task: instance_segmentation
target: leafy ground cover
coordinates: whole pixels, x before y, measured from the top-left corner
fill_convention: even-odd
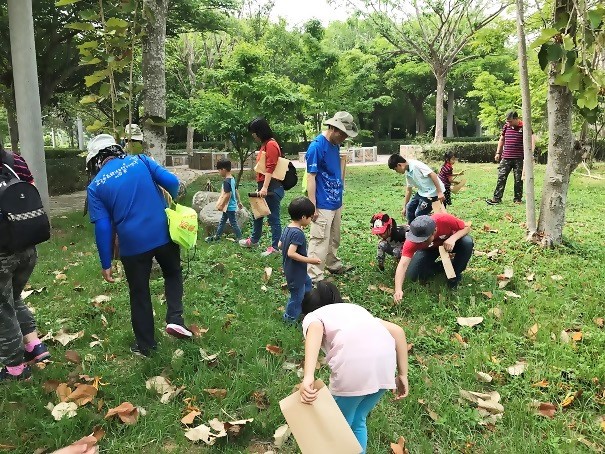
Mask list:
[[[335,279],[345,297],[376,314],[405,326],[410,344],[410,397],[399,403],[385,396],[369,418],[369,453],[389,453],[390,443],[404,435],[410,453],[491,452],[574,453],[599,451],[605,447],[605,364],[601,358],[605,341],[603,296],[605,289],[602,219],[598,213],[605,202],[604,181],[573,176],[565,234],[568,241],[557,250],[544,250],[523,241],[524,207],[512,204],[512,188],[507,188],[504,205],[489,208],[483,200],[492,194],[496,176],[494,164],[459,164],[457,170],[466,168],[468,189],[455,196],[450,212],[473,222],[476,251],[459,290],[450,293],[441,278],[426,286],[406,283],[403,303],[392,305],[394,261],[382,273],[373,265],[376,241],[369,231],[369,219],[374,212],[385,210],[398,218],[404,191],[402,178],[382,167],[348,169],[341,257],[358,268],[349,275]],[[92,432],[97,425],[106,433],[100,443],[102,452],[202,452],[233,453],[274,451],[284,453],[298,452],[291,438],[280,450],[271,447],[274,431],[284,423],[278,403],[299,381],[296,364],[304,358],[301,331],[281,324],[281,309],[287,298],[279,257],[260,259],[258,250],[243,250],[231,240],[211,245],[200,242],[195,256],[186,263],[185,306],[187,322],[203,328],[200,336],[187,343],[163,335],[162,281],[156,272],[152,286],[159,350],[150,360],[131,356],[128,348],[132,340],[126,283],[106,284],[101,278],[90,224],[79,212],[55,219],[53,239],[39,248],[40,261],[30,282],[32,292],[26,300],[34,309],[42,334],[83,333],[65,346],[49,339],[54,362],[34,371],[34,381],[0,386],[0,448],[26,454],[42,447],[57,448]],[[47,405],[61,402],[55,389],[59,383],[86,383],[88,375],[99,391],[90,403],[77,407],[75,416],[55,421]],[[255,419],[209,446],[187,440],[181,418],[193,410],[199,410],[193,426],[215,419],[222,421]],[[474,403],[460,397],[460,390],[499,393],[504,412],[500,420],[481,417]],[[109,410],[127,401],[144,410],[135,424],[125,425],[118,419],[103,419]],[[146,380],[162,375],[182,391],[163,404],[157,391],[146,389]],[[484,317],[476,326],[459,326],[456,317]],[[202,178],[189,189],[189,197],[207,182]],[[539,189],[545,168],[538,165],[536,179]],[[274,268],[268,283],[263,280],[264,267]],[[240,193],[252,190],[254,183],[247,179]],[[324,365],[318,373],[326,381],[329,375]],[[290,190],[284,204],[300,193]],[[537,410],[531,402],[545,404]]]

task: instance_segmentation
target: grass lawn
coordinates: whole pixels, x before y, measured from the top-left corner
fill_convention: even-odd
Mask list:
[[[399,436],[404,436],[411,453],[578,453],[605,450],[605,426],[599,418],[605,411],[605,331],[594,320],[605,316],[605,258],[601,211],[605,203],[605,181],[574,176],[569,197],[564,246],[549,251],[524,242],[524,207],[512,204],[512,175],[502,205],[490,208],[483,200],[492,195],[496,177],[496,165],[458,164],[456,170],[466,169],[468,188],[454,197],[451,213],[474,223],[475,252],[499,251],[494,256],[474,255],[458,291],[451,293],[440,278],[426,286],[405,283],[403,304],[393,307],[391,295],[376,287],[393,287],[394,260],[383,273],[374,266],[376,239],[370,234],[369,221],[372,213],[385,210],[399,219],[404,190],[403,178],[382,166],[348,169],[340,253],[345,262],[358,266],[351,274],[336,279],[343,295],[379,316],[403,325],[412,346],[410,357],[410,397],[399,403],[385,396],[369,417],[369,453],[386,453]],[[132,335],[126,282],[108,284],[102,281],[90,223],[78,213],[55,219],[53,240],[39,247],[40,261],[30,281],[31,289],[45,289],[28,297],[42,334],[63,328],[71,334],[83,330],[84,336],[66,345],[48,342],[54,359],[43,370],[35,369],[32,382],[0,386],[0,445],[14,446],[9,452],[30,453],[40,447],[57,448],[90,433],[97,424],[107,431],[100,444],[102,452],[120,453],[195,452],[237,453],[269,451],[274,430],[284,422],[278,403],[299,381],[295,370],[284,369],[284,364],[301,362],[304,349],[300,330],[283,326],[280,307],[287,301],[280,256],[260,259],[260,249],[244,250],[230,240],[209,246],[200,240],[195,257],[189,262],[185,290],[185,320],[209,330],[191,343],[164,336],[163,280],[156,274],[151,282],[159,350],[150,360],[131,356],[129,351]],[[49,380],[77,381],[80,374],[103,378],[95,402],[79,408],[75,417],[55,422],[46,404],[60,402],[55,392],[46,393],[42,385]],[[213,447],[190,442],[180,421],[188,404],[201,409],[195,425],[217,418],[223,421],[254,418],[237,436],[218,440]],[[502,420],[484,427],[477,412],[467,401],[459,402],[459,389],[481,392],[498,391],[505,410]],[[174,385],[186,387],[180,395],[164,405],[159,395],[145,388],[145,380],[158,375],[167,376]],[[132,426],[103,418],[108,409],[127,401],[147,410]],[[533,401],[555,404],[556,412],[552,419],[537,415],[530,406]],[[473,328],[457,326],[456,317],[483,316],[485,321]],[[514,275],[505,289],[499,289],[497,275],[512,267]],[[582,339],[566,343],[559,340],[563,330],[580,330]],[[506,369],[518,361],[526,361],[526,372],[519,376],[510,376]],[[259,410],[253,396],[256,391],[265,392],[269,407]],[[66,350],[76,350],[83,361],[80,366],[65,359]],[[210,365],[201,358],[200,347],[210,354],[218,353],[218,360]],[[298,189],[287,192],[282,219],[286,223],[288,201],[299,194]],[[218,400],[203,389],[224,388],[227,396]],[[267,344],[281,346],[284,354],[276,356],[264,349]],[[541,187],[545,167],[536,167],[537,194]],[[492,375],[492,383],[477,381],[476,370]],[[292,438],[278,453],[298,452]],[[90,300],[100,294],[112,299],[95,307]],[[275,270],[267,285],[262,280],[265,265]],[[190,188],[188,198],[206,182],[201,179]],[[255,183],[246,180],[240,193],[251,191]],[[172,360],[176,349],[185,351],[181,360]],[[318,375],[327,382],[328,372],[324,365]],[[95,335],[103,342],[90,348]],[[498,233],[483,231],[485,223]],[[500,319],[490,310],[501,309]],[[59,271],[67,278],[54,278]]]

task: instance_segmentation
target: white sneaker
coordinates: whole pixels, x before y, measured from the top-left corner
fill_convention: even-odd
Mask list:
[[[181,325],[171,323],[166,326],[166,333],[178,338],[191,338],[194,334],[185,327]]]
[[[252,238],[249,238],[245,239],[239,240],[239,244],[241,247],[250,248],[258,246],[258,243],[253,243],[251,239]]]
[[[261,254],[262,257],[267,257],[275,253],[275,254],[279,253],[279,250],[274,248],[271,246],[270,246],[262,253]]]

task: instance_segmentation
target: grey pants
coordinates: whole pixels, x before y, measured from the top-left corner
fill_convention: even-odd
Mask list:
[[[0,362],[5,366],[17,366],[23,363],[24,348],[23,343],[23,337],[36,331],[36,324],[33,316],[21,298],[21,294],[36,265],[37,254],[34,246],[24,251],[12,254],[0,252]]]
[[[509,173],[513,170],[514,182],[514,201],[522,201],[523,187],[522,175],[523,171],[523,159],[502,159],[498,168],[498,176],[496,188],[494,192],[493,200],[497,202],[501,202]]]
[[[378,244],[377,249],[377,256],[376,258],[379,266],[384,265],[385,257],[386,255],[390,255],[394,257],[397,262],[401,257],[401,252],[402,244],[398,243],[394,246],[385,240],[381,240]]]

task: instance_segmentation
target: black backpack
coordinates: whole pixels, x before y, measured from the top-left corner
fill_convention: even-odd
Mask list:
[[[14,154],[2,150],[0,157],[0,251],[13,253],[22,251],[37,244],[47,241],[50,237],[50,224],[49,219],[44,209],[40,195],[35,186],[21,180],[13,169],[14,165]]]
[[[298,182],[298,178],[296,169],[291,161],[289,162],[288,169],[283,180],[282,181],[282,185],[285,190],[289,190],[296,186]]]

